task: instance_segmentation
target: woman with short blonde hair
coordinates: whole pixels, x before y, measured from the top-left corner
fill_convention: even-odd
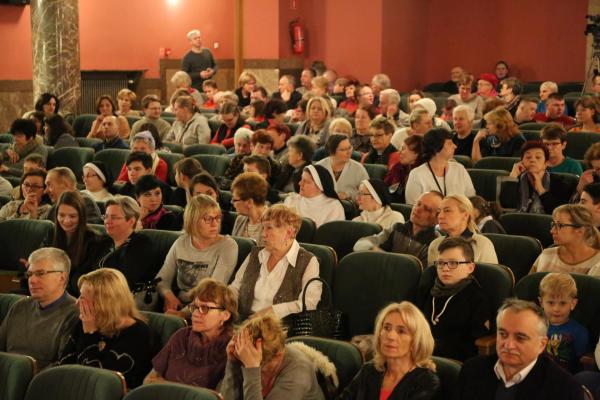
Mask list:
[[[268,314],[255,317],[245,322],[227,346],[227,365],[224,378],[220,388],[223,397],[229,400],[256,399],[321,400],[325,397],[319,386],[313,362],[297,347],[292,344],[286,344],[286,334],[280,320],[272,314]]]
[[[178,311],[193,300],[191,291],[203,278],[210,277],[226,284],[233,273],[237,261],[238,247],[235,241],[227,235],[219,235],[222,218],[222,214],[218,203],[211,197],[201,194],[190,199],[184,213],[184,234],[175,241],[165,259],[164,263],[156,277],[161,279],[157,286],[157,290],[164,299],[164,310],[169,313],[174,313],[185,317],[190,315],[189,306],[180,313]],[[177,296],[173,291],[173,285],[178,288]]]
[[[306,111],[306,120],[301,123],[295,134],[298,135],[307,135],[317,146],[321,146],[325,145],[329,135],[330,118],[332,114],[331,106],[325,98],[318,96],[314,96],[308,100]]]
[[[118,109],[117,114],[125,117],[130,116],[138,117],[141,116],[141,113],[132,109],[133,106],[137,98],[136,94],[128,88],[124,88],[119,91],[117,95]]]
[[[266,200],[267,200],[268,184],[266,180],[257,173],[251,172],[247,172],[239,175],[235,178],[231,186],[232,200],[233,205],[238,214],[232,232],[233,236],[247,237],[253,239],[257,244],[262,245],[262,226],[261,219],[264,213],[267,209]]]
[[[469,199],[465,196],[456,194],[446,196],[441,204],[438,215],[438,226],[445,235],[439,237],[430,243],[428,253],[428,265],[432,265],[439,257],[438,247],[446,237],[463,237],[472,238],[475,257],[473,261],[497,264],[498,260],[493,243],[486,237],[480,234],[474,219],[473,212],[473,206]]]
[[[436,369],[431,357],[434,349],[434,342],[429,325],[421,312],[412,303],[406,301],[399,303],[392,303],[379,312],[375,322],[374,347],[375,355],[373,361],[366,363],[353,380],[345,389],[339,399],[421,399],[425,400],[434,398],[440,386],[440,381],[435,373]]]
[[[78,300],[80,312],[80,321],[70,337],[59,359],[59,364],[79,364],[113,370],[123,374],[129,388],[139,386],[150,368],[151,331],[136,306],[127,281],[120,271],[110,268],[102,268],[80,277],[78,283],[81,294]]]
[[[532,271],[545,272],[579,273],[595,276],[600,276],[600,231],[594,226],[591,212],[583,206],[578,204],[565,204],[554,209],[552,216],[551,231],[555,246],[543,250],[533,266]]]
[[[245,70],[240,75],[238,79],[238,88],[234,91],[239,100],[238,104],[241,109],[249,105],[251,101],[251,95],[255,88],[257,84],[257,80],[256,76],[252,73]]]

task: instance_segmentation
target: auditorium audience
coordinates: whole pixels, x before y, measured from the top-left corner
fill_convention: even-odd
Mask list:
[[[286,343],[286,334],[279,320],[274,315],[260,315],[245,322],[227,345],[227,361],[224,378],[220,386],[220,391],[225,399],[232,400],[253,399],[324,400],[324,396],[319,386],[314,365],[308,357],[298,348]]]
[[[249,127],[241,116],[237,105],[226,101],[219,109],[219,115],[222,122],[210,141],[211,144],[221,144],[227,148],[234,147],[234,136],[237,130],[243,127],[248,128]]]
[[[565,102],[563,96],[558,93],[551,93],[546,100],[546,109],[545,113],[538,112],[534,117],[536,122],[555,122],[563,125],[567,130],[575,124],[575,119],[565,114]]]
[[[368,250],[410,254],[418,258],[423,266],[427,265],[428,246],[437,236],[434,228],[437,222],[437,214],[443,197],[438,191],[432,191],[421,194],[416,203],[412,208],[409,221],[405,223],[397,223],[387,228],[385,228],[378,234],[359,239],[354,246],[354,251],[363,251]]]
[[[103,202],[113,197],[113,194],[108,190],[112,188],[113,182],[111,172],[102,161],[91,161],[83,165],[83,182],[86,188],[80,192],[88,196],[97,202]]]
[[[597,98],[590,96],[583,96],[575,102],[576,116],[577,125],[568,130],[570,132],[591,132],[600,133],[600,110]]]
[[[470,177],[466,170],[460,163],[452,161],[456,147],[452,140],[452,134],[448,131],[442,128],[437,128],[431,130],[425,134],[423,142],[423,154],[424,163],[410,172],[406,185],[406,203],[410,204],[414,204],[418,196],[422,193],[432,190],[437,190],[445,196],[454,194],[458,194],[466,196],[472,196],[476,194]]]
[[[358,105],[357,94],[356,90],[359,83],[357,80],[351,79],[346,84],[344,88],[344,100],[339,103],[338,109],[346,110],[348,115],[352,115],[356,112]]]
[[[44,171],[46,170],[46,166],[42,156],[36,153],[32,153],[25,157],[23,164],[23,174],[31,171],[35,169],[40,169]],[[2,194],[6,196],[10,196],[14,200],[19,200],[23,198],[20,184],[10,188],[11,191],[10,195]],[[4,193],[9,189],[9,185],[13,185],[5,177],[0,176],[0,192]]]
[[[168,312],[176,312],[192,301],[190,291],[205,277],[211,277],[226,284],[232,275],[237,261],[238,247],[235,241],[230,237],[219,234],[222,215],[218,202],[206,195],[193,196],[184,213],[183,234],[173,243],[156,278],[162,278],[157,286],[158,292],[164,299],[164,310]],[[189,306],[184,312],[189,315]]]
[[[547,355],[559,365],[572,373],[576,373],[581,370],[580,359],[589,349],[589,333],[585,327],[570,317],[578,302],[576,282],[572,276],[566,273],[548,273],[539,283],[539,301],[549,322],[548,336],[548,344],[546,350]]]
[[[190,182],[189,189],[190,197],[194,197],[203,194],[209,196],[219,204],[222,214],[220,234],[231,234],[236,217],[229,211],[230,205],[230,199],[226,198],[218,188],[216,181],[208,172],[203,172],[194,176]]]
[[[326,100],[322,97],[313,97],[307,102],[306,111],[307,119],[300,124],[295,133],[295,135],[306,135],[318,146],[323,146],[327,141],[329,134],[329,124],[332,113],[330,106]]]
[[[455,106],[452,112],[453,128],[454,126],[453,134],[454,132],[453,140],[457,147],[455,151],[455,155],[460,155],[470,157],[472,156],[473,143],[476,135],[473,131],[474,113],[471,107],[465,105]]]
[[[215,97],[219,92],[217,82],[212,79],[208,79],[202,82],[202,90],[204,93],[206,99],[202,105],[202,108],[208,110],[216,110],[217,108]]]
[[[392,145],[398,149],[400,149],[405,139],[410,136],[423,136],[433,128],[433,122],[427,110],[423,109],[414,109],[409,116],[409,126],[396,130],[391,140]]]
[[[434,355],[449,358],[461,361],[477,355],[476,340],[490,333],[490,318],[492,311],[487,294],[473,274],[476,268],[473,248],[471,240],[458,236],[445,238],[438,246],[439,257],[432,262],[436,268],[435,278],[431,286],[427,285],[420,287],[419,299],[417,303],[422,311],[427,316],[435,343]]]
[[[335,185],[335,189],[340,199],[354,200],[358,192],[358,187],[361,181],[369,177],[367,172],[363,165],[356,161],[351,159],[353,149],[347,136],[339,134],[333,134],[329,136],[326,145],[329,156],[316,164],[322,166],[334,177]]]
[[[135,197],[140,207],[140,217],[137,224],[137,229],[154,229],[180,231],[182,225],[181,216],[165,208],[164,201],[163,185],[159,179],[153,175],[144,175],[135,183]]]
[[[499,206],[494,202],[489,202],[481,196],[473,196],[469,198],[473,206],[473,217],[478,229],[482,233],[493,233],[506,234],[505,230],[498,220],[500,213]]]
[[[374,345],[374,360],[365,363],[349,385],[344,390],[339,399],[345,400],[360,399],[417,399],[428,400],[433,399],[440,388],[440,380],[435,373],[436,367],[431,357],[434,349],[434,341],[428,324],[422,313],[411,303],[407,301],[399,303],[392,303],[380,311],[375,322]]]
[[[365,179],[360,183],[357,198],[357,204],[362,213],[353,219],[353,221],[367,222],[379,225],[384,229],[389,229],[397,223],[404,223],[405,221],[403,216],[400,212],[392,210],[390,206],[389,191],[384,182],[377,179]]]
[[[521,97],[520,101],[514,115],[514,122],[518,125],[535,122],[534,117],[536,113],[536,109],[538,104],[538,100],[533,97]]]
[[[42,144],[36,142],[36,129],[35,124],[32,120],[24,119],[17,119],[12,122],[10,129],[10,133],[13,137],[13,141],[6,150],[2,152],[2,156],[0,166],[0,171],[3,175],[18,176],[22,176],[25,159],[29,154],[39,154],[42,158],[44,163],[46,163],[48,152],[47,148]]]
[[[231,187],[232,197],[231,201],[238,215],[233,228],[232,235],[235,236],[251,238],[259,245],[263,245],[262,224],[261,219],[267,208],[266,201],[268,188],[268,184],[266,180],[258,174],[251,172],[246,172],[237,176],[233,182]]]
[[[119,136],[120,124],[122,124],[119,119],[124,117],[118,117],[111,115],[109,115],[102,118],[102,121],[98,123],[97,136],[94,137],[101,139],[102,143],[98,143],[93,146],[96,153],[106,149],[128,149],[129,147],[125,141]]]
[[[385,166],[389,171],[399,160],[399,154],[391,143],[391,141],[394,131],[394,127],[387,117],[382,116],[378,116],[371,122],[369,130],[370,136],[371,148],[369,152],[362,157],[361,161],[362,163],[371,164],[380,164]]]
[[[583,171],[580,162],[564,155],[563,153],[567,145],[567,133],[562,125],[554,123],[548,123],[540,132],[543,144],[548,148],[549,156],[547,162],[549,173],[567,173],[579,176],[581,175]]]
[[[462,195],[449,195],[444,198],[440,205],[437,219],[442,235],[431,242],[428,251],[428,261],[427,265],[432,265],[434,261],[439,258],[438,248],[441,242],[447,237],[462,237],[472,239],[472,244],[474,252],[474,262],[479,262],[497,264],[498,260],[493,243],[485,236],[480,234],[473,217],[473,207],[468,198]]]
[[[592,224],[598,228],[600,227],[600,183],[591,183],[584,186],[579,203],[581,205],[588,209],[592,216]]]
[[[251,95],[257,83],[257,79],[255,75],[248,71],[243,71],[240,75],[238,79],[238,88],[234,91],[239,100],[238,104],[239,108],[243,108],[249,105],[251,101]]]
[[[153,136],[150,131],[141,131],[136,134],[131,141],[131,153],[138,152],[144,152],[152,157],[152,166],[151,173],[157,177],[162,181],[166,183],[168,178],[168,167],[166,162],[157,155],[156,150],[156,144]],[[128,174],[127,165],[124,163],[117,179],[118,182],[128,182]]]
[[[190,186],[192,178],[196,175],[204,172],[201,163],[196,159],[191,157],[187,157],[176,162],[173,167],[177,188],[171,193],[170,204],[178,205],[181,207],[185,208],[190,198]]]
[[[262,233],[264,247],[260,246],[254,247],[236,274],[235,278],[230,287],[235,293],[238,300],[239,314],[242,321],[253,316],[273,313],[281,319],[290,314],[302,312],[302,299],[306,289],[306,302],[307,310],[315,310],[321,296],[321,282],[314,282],[306,288],[307,282],[311,279],[319,276],[319,261],[313,254],[303,249],[296,240],[296,236],[301,226],[302,218],[296,211],[282,204],[278,204],[267,209],[262,217]]]
[[[51,93],[45,92],[40,95],[36,102],[34,106],[35,111],[43,112],[45,119],[53,115],[59,114],[60,110],[60,101],[56,95]],[[26,118],[25,116],[22,118]]]
[[[398,151],[398,161],[386,174],[383,181],[388,185],[394,202],[405,203],[405,191],[406,185],[410,172],[415,168],[419,166],[423,163],[422,154],[422,149],[423,137],[415,135],[406,138],[402,146]]]
[[[591,183],[595,183],[600,182],[600,143],[594,143],[587,149],[584,155],[584,164],[586,165],[587,169],[582,173],[578,183],[577,190],[578,193],[581,194],[583,187]]]
[[[585,274],[595,276],[600,276],[600,233],[593,223],[592,215],[588,209],[581,205],[565,204],[556,208],[552,214],[551,232],[555,246],[543,250],[533,265],[532,272],[560,272]]]
[[[137,98],[136,94],[129,89],[125,88],[119,91],[117,95],[117,107],[118,109],[116,113],[117,115],[127,117],[141,117],[141,112],[133,110],[133,106]]]
[[[311,164],[315,150],[315,146],[313,142],[305,136],[292,136],[287,143],[288,152],[287,153],[287,162],[283,164],[280,172],[274,185],[274,188],[282,192],[299,192],[299,183],[302,177],[302,173],[305,167]]]
[[[291,110],[297,107],[298,102],[302,99],[302,94],[295,90],[295,78],[291,75],[283,75],[280,79],[278,85],[279,92],[273,93],[272,97],[275,99],[280,99],[285,102],[288,110]]]
[[[354,120],[354,127],[350,140],[354,150],[360,153],[368,153],[371,149],[371,142],[370,137],[371,135],[370,128],[372,120],[377,116],[376,110],[372,107],[358,107],[355,113]]]
[[[151,368],[151,348],[152,335],[145,318],[137,308],[124,275],[120,271],[110,268],[103,268],[79,277],[78,283],[81,294],[77,300],[80,321],[75,327],[61,353],[58,365],[77,364],[111,370],[123,374],[128,388],[132,389],[142,384],[144,378]]]
[[[78,284],[79,277],[94,269],[101,257],[105,254],[108,244],[105,236],[101,234],[87,224],[87,220],[84,200],[77,191],[66,191],[61,194],[58,201],[56,223],[53,230],[46,239],[44,244],[65,251],[70,260],[70,275],[66,291],[75,296],[79,295]]]
[[[190,291],[190,296],[193,300],[190,305],[191,317],[191,325],[180,329],[172,335],[168,342],[152,360],[153,369],[144,380],[145,384],[165,381],[169,381],[212,389],[216,389],[217,384],[223,379],[227,358],[226,348],[233,335],[233,324],[237,317],[237,304],[233,292],[223,283],[210,278],[204,278]]]
[[[201,106],[203,102],[203,98],[200,92],[196,88],[192,87],[192,79],[190,75],[185,71],[178,71],[173,74],[170,80],[171,84],[175,87],[176,90],[182,90],[186,92],[188,96],[192,97],[194,105],[197,108]]]
[[[541,308],[533,303],[522,300],[508,299],[499,309],[496,319],[497,330],[496,337],[496,354],[481,356],[466,361],[461,369],[456,390],[456,398],[463,400],[487,400],[508,398],[579,400],[583,398],[582,388],[571,375],[544,355],[547,343],[548,322]]]
[[[48,197],[53,206],[48,209],[46,213],[41,216],[41,219],[47,219],[53,222],[56,222],[56,204],[61,194],[67,191],[77,191],[77,181],[75,176],[69,168],[65,167],[56,167],[48,171],[45,180],[45,188],[44,192]],[[101,213],[98,207],[92,198],[84,194],[81,194],[85,204],[86,215],[88,223],[102,223]]]
[[[55,150],[64,147],[79,147],[79,142],[74,138],[72,128],[65,121],[61,115],[56,114],[49,117],[45,118],[44,128],[46,145],[54,147]]]
[[[44,198],[46,173],[43,169],[34,169],[24,173],[21,179],[20,189],[21,193],[20,200],[11,200],[0,208],[0,221],[12,219],[42,219],[47,213],[51,205],[47,203]]]
[[[457,83],[459,89],[458,94],[452,95],[448,98],[455,101],[457,105],[462,105],[464,104],[470,107],[474,113],[474,119],[477,120],[481,119],[483,114],[484,100],[476,94],[472,93],[473,75],[466,73],[460,77]]]
[[[539,98],[540,100],[537,106],[536,113],[546,113],[546,102],[550,94],[558,93],[558,86],[556,82],[550,81],[546,81],[541,83],[539,91]]]
[[[180,96],[174,102],[174,111],[176,119],[169,132],[164,140],[166,142],[172,142],[180,144],[184,146],[189,146],[195,144],[206,144],[210,142],[210,130],[207,119],[199,113],[195,112],[195,107],[193,99],[188,96]]]
[[[131,131],[131,135],[135,135],[139,132],[143,131],[142,126],[145,124],[150,123],[155,126],[161,139],[165,140],[171,128],[171,125],[161,117],[161,105],[159,97],[155,95],[147,95],[142,100],[142,105],[144,116],[133,124]]]
[[[113,99],[108,95],[101,95],[96,102],[96,111],[98,115],[92,124],[90,132],[87,135],[88,138],[98,138],[107,141],[106,132],[102,129],[105,118],[110,117],[114,117],[114,125],[117,131],[115,136],[124,139],[128,139],[130,132],[130,128],[127,119],[123,116],[117,115],[115,105]]]
[[[132,197],[118,195],[106,202],[106,210],[104,218],[104,227],[112,242],[107,251],[99,261],[96,267],[105,268],[114,268],[123,273],[131,290],[135,288],[137,284],[145,283],[153,279],[157,271],[156,267],[157,263],[154,254],[154,245],[148,237],[134,230],[140,217],[140,207]]]
[[[516,209],[520,212],[551,214],[555,208],[562,204],[568,203],[573,190],[565,180],[563,176],[556,174],[550,174],[547,169],[547,161],[549,157],[549,152],[546,146],[540,141],[529,141],[521,148],[521,161],[514,164],[510,176],[516,183],[515,190],[505,191],[503,187],[501,194],[501,204],[516,202]]]
[[[521,148],[526,141],[525,137],[520,133],[518,127],[514,122],[509,112],[502,108],[497,108],[483,115],[486,123],[486,128],[479,130],[473,140],[473,144],[471,158],[473,162],[477,162],[483,157],[491,156],[514,157],[518,156]]]
[[[500,92],[499,97],[505,104],[504,106],[509,113],[514,117],[518,108],[521,98],[522,87],[521,83],[518,79],[513,77],[509,77],[504,79],[500,81]]]
[[[78,314],[76,299],[66,292],[66,287],[69,281],[70,261],[68,256],[63,250],[52,248],[42,248],[32,252],[28,258],[26,275],[30,296],[22,298],[11,306],[0,325],[0,351],[31,356],[35,359],[37,368],[41,370],[58,360],[61,347],[77,322]]]

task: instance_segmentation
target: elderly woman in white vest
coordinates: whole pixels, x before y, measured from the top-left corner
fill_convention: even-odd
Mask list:
[[[240,321],[252,316],[262,315],[272,312],[279,318],[302,311],[302,299],[304,288],[309,280],[319,276],[319,262],[313,254],[301,248],[295,238],[301,226],[301,216],[292,209],[278,203],[268,209],[262,216],[264,247],[254,247],[237,273],[233,282],[230,287],[237,295]],[[306,288],[306,304],[308,310],[315,310],[321,296],[321,282],[315,281]]]

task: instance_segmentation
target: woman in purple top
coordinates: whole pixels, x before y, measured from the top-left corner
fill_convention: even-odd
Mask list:
[[[180,329],[173,335],[165,346],[152,361],[153,368],[143,382],[147,383],[170,381],[214,389],[223,377],[227,360],[226,347],[233,334],[233,322],[237,317],[237,302],[233,293],[225,284],[210,278],[204,278],[191,292],[193,300],[189,307],[192,312],[192,326]]]

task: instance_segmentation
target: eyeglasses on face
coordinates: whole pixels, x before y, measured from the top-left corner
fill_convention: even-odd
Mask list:
[[[582,225],[576,224],[569,224],[561,223],[557,221],[552,221],[550,225],[552,230],[553,228],[557,228],[555,229],[560,230],[565,227],[580,228],[582,227]]]
[[[26,182],[22,184],[22,187],[29,190],[38,190],[43,189],[43,186],[41,185],[31,184]]]
[[[212,310],[224,310],[224,307],[215,306],[201,305],[197,305],[193,303],[189,305],[189,309],[192,314],[196,311],[198,311],[202,314],[206,314]]]
[[[222,215],[212,216],[206,215],[202,217],[202,220],[207,224],[211,224],[214,222],[220,223],[222,219]]]
[[[434,261],[434,265],[439,269],[441,269],[445,267],[447,267],[450,269],[454,269],[458,268],[459,265],[464,264],[468,264],[472,262],[468,261],[448,260],[436,260],[438,261]]]
[[[64,272],[61,270],[37,270],[35,271],[26,271],[25,276],[26,274],[27,279],[29,279],[33,276],[40,278],[47,274],[51,273],[55,273]]]

